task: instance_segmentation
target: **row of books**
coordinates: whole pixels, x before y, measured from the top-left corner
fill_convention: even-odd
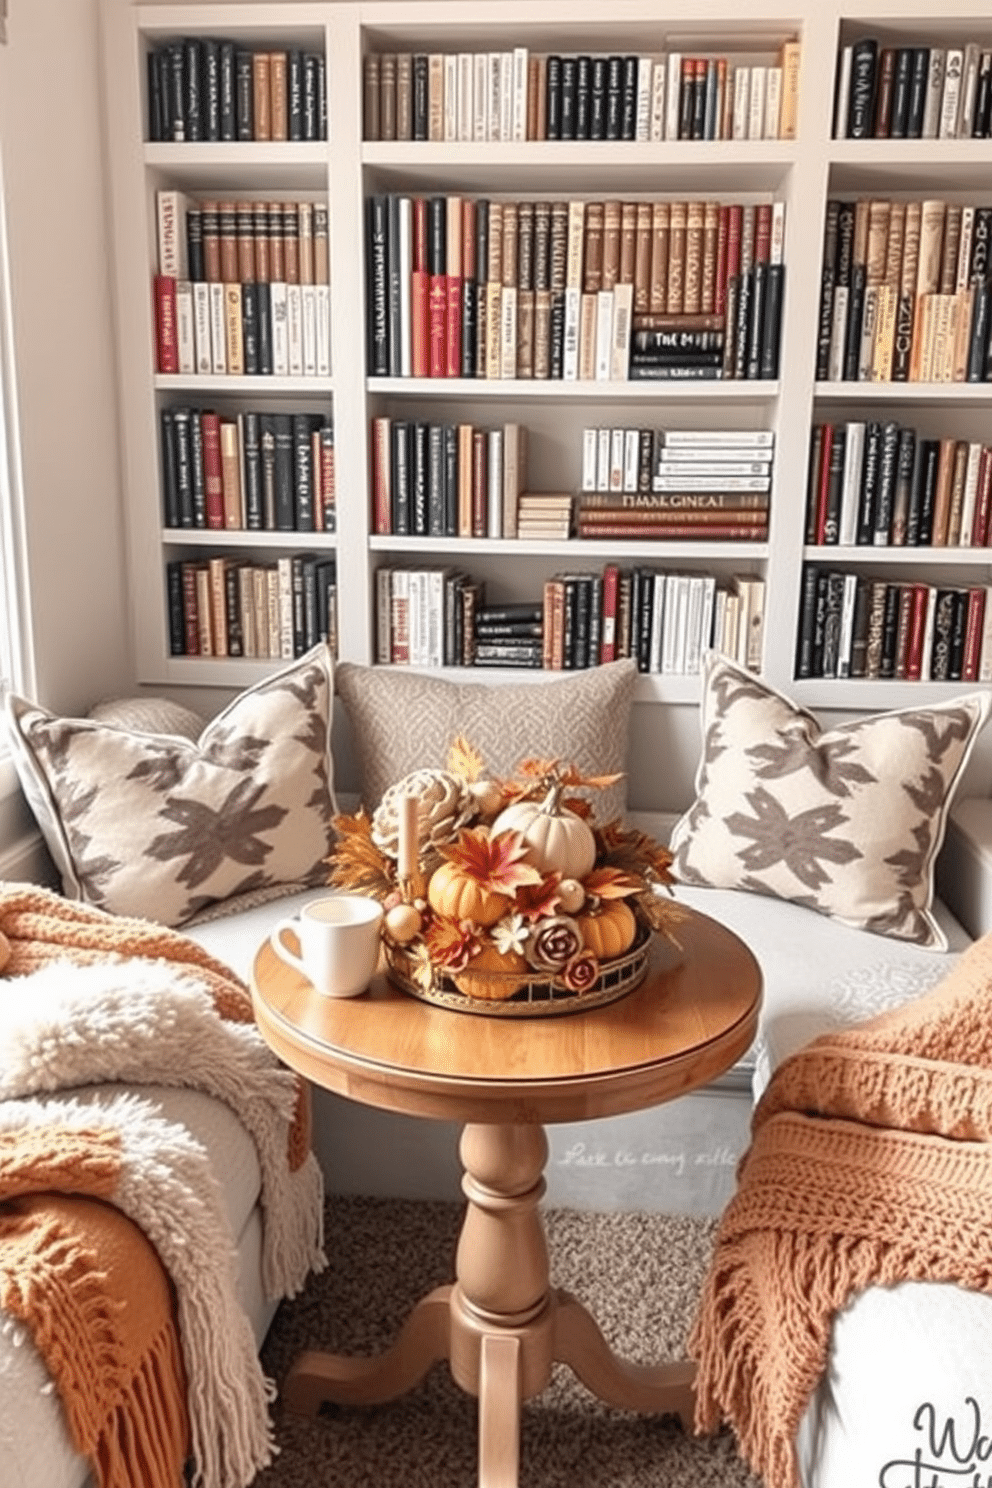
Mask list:
[[[170,653],[175,656],[293,659],[324,640],[337,652],[336,569],[334,556],[299,553],[285,555],[266,565],[217,554],[204,559],[173,559],[166,565]]]
[[[325,56],[295,48],[275,50],[252,49],[230,39],[182,35],[150,49],[147,56],[148,136],[151,142],[288,141],[314,141],[327,138]]]
[[[274,413],[245,410],[230,418],[214,411],[183,407],[164,407],[160,414],[163,521],[168,529],[328,532],[336,531],[336,497],[333,423],[327,416],[303,411]]]
[[[936,681],[992,681],[992,603],[988,586],[957,587],[879,578],[811,564],[804,567],[796,667],[796,677],[855,678]]]
[[[487,603],[484,583],[453,567],[419,569],[380,567],[376,572],[377,660],[382,664],[434,667],[467,665],[579,670],[624,657],[635,657],[640,671],[679,674],[698,673],[702,652],[712,644],[754,670],[760,669],[764,618],[764,580],[737,576],[725,582],[705,573],[674,573],[644,565],[628,569],[609,563],[600,571],[562,572],[545,581],[539,600],[500,604]]]
[[[814,425],[811,432],[805,535],[807,545],[987,547],[992,539],[992,446],[979,440],[922,436],[916,428],[890,420],[854,420]]]
[[[844,46],[839,55],[833,132],[836,138],[906,138],[927,139],[988,138],[992,132],[992,52],[973,40],[955,45],[895,45],[869,36]]]
[[[368,362],[370,376],[618,380],[633,378],[776,378],[783,290],[784,202],[728,203],[698,200],[594,200],[508,201],[452,195],[420,197],[376,193],[367,202]]]
[[[517,537],[518,501],[526,486],[527,428],[513,421],[488,429],[467,422],[452,424],[413,419],[396,419],[383,415],[371,420],[372,529],[375,534],[445,537]]]
[[[762,474],[770,478],[774,452],[774,430],[705,429],[653,429],[642,427],[588,426],[582,432],[582,456],[580,490],[584,493],[621,495],[674,489],[673,485],[660,485],[661,478],[675,474],[704,478]],[[722,488],[719,479],[705,489],[716,490]],[[689,492],[694,486],[685,483],[680,489]]]
[[[470,141],[585,140],[636,141],[795,138],[798,101],[799,41],[789,40],[777,49],[734,55],[696,55],[677,51],[647,54],[533,53],[522,47],[504,51],[444,53],[368,52],[363,63],[363,137],[369,141]]]
[[[905,200],[861,198],[856,201],[830,198],[826,209],[815,373],[818,380],[980,382],[992,375],[992,348],[990,344],[990,239],[992,235],[992,207],[933,198]]]
[[[330,310],[327,201],[197,200],[177,190],[162,190],[156,196],[158,260],[155,281],[157,370],[164,373],[199,374],[328,376],[330,372]]]

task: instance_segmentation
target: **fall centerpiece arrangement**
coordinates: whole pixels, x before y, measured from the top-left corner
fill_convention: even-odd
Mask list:
[[[383,940],[391,978],[417,997],[470,1011],[514,1014],[562,1012],[623,996],[644,977],[651,937],[657,932],[675,942],[675,928],[684,913],[668,895],[670,853],[644,833],[624,828],[618,820],[597,826],[588,797],[576,793],[609,787],[620,775],[590,776],[559,760],[524,759],[512,780],[492,779],[474,748],[461,737],[454,742],[446,769],[420,768],[388,788],[371,817],[364,811],[334,818],[338,842],[329,862],[329,882],[338,889],[374,896],[384,904]]]

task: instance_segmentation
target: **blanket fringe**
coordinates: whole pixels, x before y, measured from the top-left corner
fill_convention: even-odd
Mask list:
[[[140,1366],[121,1395],[120,1403],[101,1431],[92,1458],[100,1488],[134,1488],[138,1482],[142,1488],[173,1488],[183,1480],[183,1470],[189,1447],[189,1422],[185,1404],[185,1374],[175,1326],[164,1327],[147,1349]]]

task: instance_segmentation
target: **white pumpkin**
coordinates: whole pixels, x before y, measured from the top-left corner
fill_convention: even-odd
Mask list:
[[[560,872],[565,879],[581,879],[593,869],[596,855],[596,841],[592,830],[583,818],[561,805],[562,785],[554,783],[543,802],[518,802],[506,808],[496,819],[491,828],[492,836],[508,831],[520,832],[526,847],[526,861],[543,873]]]

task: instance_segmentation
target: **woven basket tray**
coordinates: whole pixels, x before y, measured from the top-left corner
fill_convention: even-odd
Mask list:
[[[617,1001],[638,986],[646,974],[653,933],[642,925],[633,945],[624,955],[601,963],[601,975],[590,988],[582,992],[573,991],[555,978],[533,978],[504,998],[482,998],[466,995],[446,973],[435,970],[433,983],[426,988],[410,976],[410,959],[402,948],[385,944],[389,979],[414,998],[445,1008],[485,1016],[510,1017],[545,1017],[572,1013]],[[520,975],[486,972],[486,979],[496,981],[504,974],[508,983],[518,984]]]

